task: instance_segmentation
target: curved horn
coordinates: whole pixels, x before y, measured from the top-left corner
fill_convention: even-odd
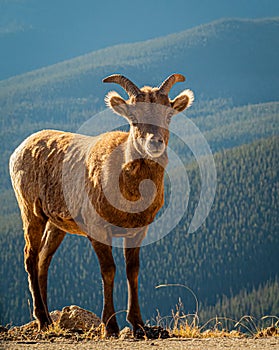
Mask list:
[[[167,95],[174,84],[178,82],[183,82],[185,81],[185,77],[183,75],[179,74],[172,74],[163,82],[159,88],[160,93],[164,95]]]
[[[123,87],[126,92],[128,93],[129,97],[138,95],[142,92],[141,91],[134,83],[124,76],[119,74],[113,74],[115,75],[111,75],[103,79],[103,82],[106,83],[114,83],[118,84]]]

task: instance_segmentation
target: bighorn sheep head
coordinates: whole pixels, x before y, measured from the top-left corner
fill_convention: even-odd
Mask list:
[[[130,127],[130,132],[132,139],[134,145],[139,154],[153,158],[157,158],[164,154],[169,137],[169,125],[172,116],[190,107],[194,99],[194,95],[192,91],[188,89],[183,91],[175,98],[171,100],[168,95],[169,91],[175,83],[185,81],[185,77],[180,74],[172,74],[158,87],[153,88],[146,86],[140,89],[131,81],[123,75],[115,74],[102,79],[106,83],[115,83],[120,85],[127,93],[130,99],[124,100],[117,92],[113,91],[108,93],[105,99],[107,105],[116,113],[124,117],[129,121]]]

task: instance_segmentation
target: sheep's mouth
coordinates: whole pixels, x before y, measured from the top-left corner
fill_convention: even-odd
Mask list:
[[[153,159],[158,158],[164,153],[166,146],[165,147],[165,142],[160,141],[150,141],[149,139],[139,138],[137,139],[136,139],[134,144],[136,149],[141,155],[144,158],[149,158]]]
[[[161,142],[149,142],[146,146],[146,151],[149,156],[153,158],[157,158],[161,156],[164,153],[165,149],[165,144]]]

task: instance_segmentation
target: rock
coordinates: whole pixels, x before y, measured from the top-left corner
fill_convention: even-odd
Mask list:
[[[60,317],[61,317],[62,311],[58,310],[57,310],[50,312],[50,316],[53,322],[55,323],[59,321]]]
[[[122,340],[128,339],[132,339],[134,338],[133,333],[133,331],[128,327],[123,328],[120,332],[119,337]]]
[[[87,332],[93,327],[98,327],[101,323],[100,318],[90,311],[86,310],[74,305],[68,306],[63,308],[61,312],[58,324],[60,328],[68,330],[75,332]]]

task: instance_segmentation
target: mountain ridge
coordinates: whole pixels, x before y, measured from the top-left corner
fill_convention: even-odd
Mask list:
[[[106,53],[114,49],[121,50],[128,47],[134,47],[142,45],[156,44],[158,46],[165,42],[177,37],[181,40],[184,40],[189,35],[201,35],[201,39],[203,37],[206,29],[211,29],[212,34],[215,30],[212,30],[215,26],[227,24],[234,24],[234,25],[243,23],[252,24],[262,24],[277,23],[279,29],[279,17],[270,17],[268,18],[255,19],[233,18],[223,18],[204,24],[188,29],[178,32],[159,37],[141,41],[129,43],[117,44],[93,51],[86,53],[88,54],[79,55],[73,58],[60,61],[54,64],[48,65],[25,73],[13,76],[6,79],[0,81],[8,81],[13,79],[17,77],[26,76],[33,73],[37,73],[46,69],[58,68],[62,65],[69,63],[75,65],[82,59],[90,58],[96,56],[101,56],[100,58],[99,65],[103,65],[102,58],[104,55],[106,58]],[[197,45],[198,41],[194,43]]]
[[[139,85],[152,84],[158,85],[161,79],[175,70],[186,74],[189,78],[189,83],[195,88],[207,93],[206,85],[208,84],[223,96],[222,91],[232,80],[236,90],[237,84],[233,75],[242,76],[242,84],[237,83],[240,91],[243,84],[251,86],[252,82],[263,81],[259,86],[259,90],[271,75],[270,71],[279,70],[279,53],[273,48],[279,45],[279,38],[275,34],[279,32],[279,17],[263,19],[222,19],[190,29],[158,38],[135,43],[117,45],[98,50],[78,57],[4,80],[0,81],[0,88],[4,89],[4,96],[11,86],[14,92],[26,88],[43,88],[49,84],[54,85],[58,88],[63,83],[73,84],[73,80],[78,79],[82,85],[88,76],[92,77],[90,88],[97,95],[97,91],[104,91],[101,81],[104,76],[116,72],[126,74]],[[235,55],[231,71],[226,61],[228,55]],[[262,66],[262,55],[268,56],[269,66]],[[211,71],[214,66],[216,73],[216,77],[212,76]],[[220,46],[228,44],[229,39],[231,45],[224,47],[221,51]],[[158,72],[158,64],[165,70]],[[274,87],[278,83],[271,77]],[[227,86],[226,97],[230,90]],[[272,99],[277,99],[274,92]],[[203,83],[203,76],[207,83]],[[231,46],[236,45],[235,50]],[[224,80],[228,79],[227,85]]]

